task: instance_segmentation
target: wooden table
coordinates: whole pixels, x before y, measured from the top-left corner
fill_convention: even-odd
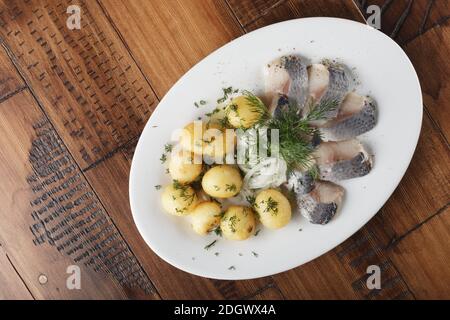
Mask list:
[[[413,299],[450,298],[450,163],[449,158],[450,116],[448,102],[450,95],[450,36],[448,0],[375,0],[354,2],[350,0],[146,0],[75,0],[0,0],[0,221],[0,298],[41,299],[75,298],[104,299],[370,299]],[[381,29],[396,40],[408,54],[420,77],[424,99],[424,115],[421,137],[411,165],[395,193],[375,217],[356,234],[332,251],[305,265],[284,273],[251,281],[218,281],[193,276],[178,270],[163,261],[149,249],[139,235],[131,217],[128,199],[128,176],[134,147],[147,120],[159,101],[180,76],[210,52],[244,33],[279,21],[310,16],[332,16],[363,21],[366,8],[372,4],[380,5],[382,10]],[[67,8],[71,3],[81,6],[81,30],[69,30],[66,25]],[[367,265],[380,265],[382,290],[370,290],[366,287]],[[66,285],[69,265],[78,265],[81,269],[81,290],[69,290]]]

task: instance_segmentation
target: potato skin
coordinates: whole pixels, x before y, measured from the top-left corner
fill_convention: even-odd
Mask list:
[[[240,192],[242,185],[242,179],[238,169],[230,165],[218,165],[208,170],[203,177],[202,182],[202,187],[205,192],[209,195],[216,198],[229,198],[234,196]]]
[[[212,201],[206,201],[198,204],[192,211],[190,216],[193,230],[198,234],[205,235],[214,229],[219,226],[221,218],[221,209],[220,205],[216,202]]]
[[[260,112],[256,111],[254,107],[248,102],[248,98],[245,96],[239,96],[234,98],[227,107],[227,113],[228,121],[233,127],[238,128],[248,128],[252,127],[255,123],[259,121],[262,115]]]
[[[240,206],[230,206],[225,213],[221,220],[221,228],[222,234],[226,239],[233,240],[244,240],[248,238],[255,233],[256,225],[256,221],[254,211],[250,207]]]
[[[184,216],[190,214],[197,204],[198,200],[197,196],[193,188],[188,185],[182,185],[178,183],[172,183],[164,188],[164,190],[161,196],[162,201],[162,205],[165,211],[171,214],[178,216]]]
[[[169,172],[172,178],[172,179],[176,180],[181,183],[188,183],[192,182],[201,174],[202,168],[202,163],[198,164],[194,163],[194,159],[195,155],[193,153],[186,151],[180,151],[171,155],[169,163]]]
[[[272,229],[278,229],[283,227],[288,224],[291,218],[291,207],[289,202],[287,198],[280,192],[274,189],[268,189],[260,192],[257,196],[255,200],[255,208],[259,216],[260,222],[266,227]]]
[[[217,123],[212,123],[208,124],[200,121],[196,121],[185,126],[180,138],[180,144],[183,149],[192,152],[197,155],[202,155],[210,157],[214,157],[223,158],[228,153],[233,153],[236,142],[236,137],[234,133],[228,140],[225,130]]]

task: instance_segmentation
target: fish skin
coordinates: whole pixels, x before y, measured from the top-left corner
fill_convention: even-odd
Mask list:
[[[329,83],[325,93],[320,99],[319,103],[330,102],[335,101],[339,105],[341,104],[345,97],[348,91],[349,85],[349,81],[346,74],[344,69],[334,66],[328,66],[329,76]],[[325,114],[324,117],[326,119],[331,119],[335,118],[338,114],[338,108],[334,108]]]
[[[345,140],[356,137],[371,130],[375,127],[377,120],[377,110],[375,101],[367,97],[364,100],[363,104],[359,111],[342,117],[338,114],[337,118],[328,122],[319,129],[322,134],[322,138],[327,141],[331,140],[336,141]]]
[[[314,188],[307,194],[296,194],[297,205],[301,214],[311,223],[324,225],[328,223],[335,215],[338,211],[344,195],[344,189],[340,186],[331,182],[323,181],[316,181]]]
[[[279,94],[287,96],[290,104],[298,109],[297,113],[300,113],[304,106],[308,98],[308,79],[307,66],[305,62],[305,59],[298,55],[289,55],[287,56],[283,56],[270,62],[265,70],[266,99],[274,107],[276,107],[279,98]]]
[[[360,177],[368,174],[372,168],[372,158],[362,144],[357,139],[350,139],[352,140],[338,141],[339,142],[331,141],[321,143],[315,152],[315,158],[319,171],[319,177],[323,180],[336,182],[342,180]]]
[[[346,160],[342,160],[332,164],[328,165],[323,165],[319,166],[320,178],[324,180],[337,182],[337,181],[355,178],[365,176],[371,171],[372,167],[372,163],[366,156],[362,151],[353,158]]]
[[[307,65],[303,61],[302,57],[295,55],[288,56],[281,57],[282,64],[287,71],[291,79],[291,84],[288,91],[287,95],[292,102],[298,106],[299,110],[303,109],[304,106],[308,97],[308,80]]]
[[[287,183],[287,188],[291,191],[298,195],[299,195],[310,193],[314,186],[314,179],[310,173],[308,172],[303,172],[300,170],[294,170],[290,172]]]

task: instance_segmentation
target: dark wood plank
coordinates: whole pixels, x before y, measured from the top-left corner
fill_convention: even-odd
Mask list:
[[[0,244],[0,300],[33,300],[33,297],[11,263],[5,251]]]
[[[376,5],[382,8],[381,31],[392,37],[401,44],[406,43],[430,29],[446,20],[450,17],[450,8],[449,1],[445,0],[391,0],[357,0],[356,2],[360,5],[362,12],[367,16],[371,14],[367,12],[367,7],[371,5]]]
[[[319,1],[315,0],[287,0],[272,9],[267,13],[245,26],[245,31],[251,31],[267,25],[282,21],[298,18],[320,16],[345,18],[362,22],[365,20],[352,0],[332,1],[323,0]]]
[[[437,128],[434,127],[429,116],[424,114],[422,129],[417,148],[410,165],[404,177],[396,190],[384,206],[381,213],[394,237],[391,241],[405,233],[410,229],[427,219],[448,202],[450,198],[450,161],[442,161],[450,158],[450,151],[445,141]]]
[[[284,296],[282,295],[280,290],[275,287],[271,286],[259,292],[255,295],[251,297],[247,298],[250,300],[285,300]]]
[[[214,50],[240,35],[242,32],[224,1],[206,0],[202,1],[194,0],[178,0],[170,2],[162,0],[148,1],[143,6],[141,0],[133,0],[125,2],[118,0],[100,0],[103,6],[117,28],[146,75],[150,78],[157,95],[161,98],[175,82],[190,68],[196,63]]]
[[[139,134],[155,105],[156,100],[151,88],[95,1],[79,1],[81,12],[81,30],[69,30],[66,25],[68,15],[66,11],[71,1],[62,0],[58,1],[1,1],[0,3],[0,35],[5,45],[11,52],[18,67],[21,71],[53,124],[80,166],[85,167],[122,145]]]
[[[446,206],[441,210],[426,223],[411,231],[406,237],[401,240],[395,248],[391,251],[390,256],[399,270],[407,281],[410,288],[418,299],[450,299],[450,274],[449,270],[450,260],[450,207]]]
[[[2,244],[11,261],[35,298],[40,299],[81,299],[158,298],[152,284],[100,202],[57,133],[43,114],[27,89],[0,104],[0,136],[2,148],[0,150],[0,173],[2,180],[0,187],[2,205],[0,209],[0,232]],[[66,271],[69,265],[77,265],[81,271],[81,290],[69,290],[66,285],[68,275]]]
[[[405,50],[412,62],[418,74],[421,84],[425,106],[443,133],[448,143],[450,140],[450,114],[448,106],[448,101],[450,98],[450,62],[448,57],[450,56],[450,21],[448,21],[428,31],[406,45]],[[432,56],[432,62],[429,61]]]
[[[275,7],[283,3],[285,0],[226,0],[228,4],[233,11],[240,24],[244,27],[270,11]]]
[[[356,299],[361,297],[351,286],[352,280],[344,266],[335,254],[326,254],[302,266],[274,276],[275,281],[284,296],[290,299]]]

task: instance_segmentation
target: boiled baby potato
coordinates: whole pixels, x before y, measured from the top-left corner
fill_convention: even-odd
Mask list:
[[[243,206],[230,206],[225,213],[221,220],[220,226],[223,236],[228,239],[233,240],[244,240],[250,237],[255,232],[256,226],[256,221],[255,217],[254,212],[251,208]]]
[[[201,159],[198,164],[194,162],[195,156],[193,153],[187,151],[181,150],[176,153],[172,153],[169,164],[169,172],[173,180],[176,180],[180,183],[188,183],[192,182],[201,174],[202,168]]]
[[[242,95],[232,99],[230,103],[227,107],[227,113],[228,121],[233,127],[238,128],[249,128],[259,121],[264,114],[265,107],[261,100],[255,96],[250,97],[246,95]]]
[[[201,203],[197,205],[190,215],[191,219],[191,223],[194,231],[200,235],[204,235],[211,231],[219,226],[221,218],[221,209],[220,205],[216,202],[212,201],[207,201]]]
[[[206,123],[200,121],[196,121],[188,124],[183,129],[180,138],[180,144],[183,149],[194,153],[198,155],[202,155],[203,140],[202,142],[203,137],[203,133],[207,128]]]
[[[290,221],[291,217],[291,207],[289,202],[287,198],[280,192],[274,189],[268,189],[260,192],[257,196],[255,200],[255,209],[259,215],[259,219],[262,224],[266,227],[272,229],[276,229],[280,228],[284,226]]]
[[[208,170],[204,175],[202,179],[202,186],[204,191],[209,195],[213,197],[220,198],[229,198],[234,196],[240,192],[242,185],[242,179],[238,169],[230,165],[218,165]]]
[[[162,205],[165,211],[171,214],[178,216],[182,216],[190,214],[197,204],[198,200],[197,196],[193,188],[188,185],[182,184],[176,181],[166,187],[165,188],[162,194]]]
[[[230,131],[228,135],[218,123],[212,123],[208,124],[200,121],[196,121],[185,126],[181,134],[180,140],[180,144],[183,149],[194,153],[198,155],[204,155],[210,157],[214,157],[223,158],[226,154],[234,151],[236,140],[234,132]]]

